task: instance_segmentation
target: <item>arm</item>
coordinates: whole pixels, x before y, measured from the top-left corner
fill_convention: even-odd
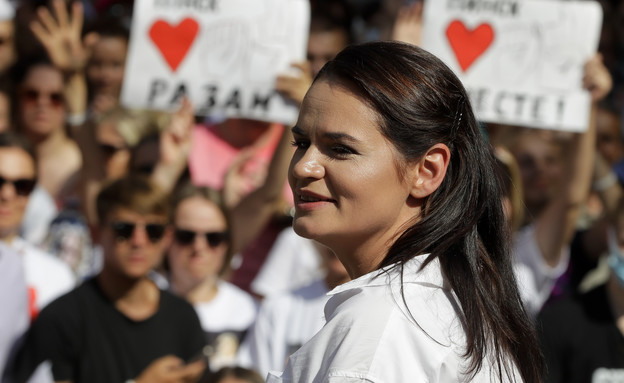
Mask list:
[[[589,127],[585,133],[575,135],[567,152],[568,156],[562,178],[561,192],[553,199],[536,220],[536,237],[539,249],[547,265],[554,268],[561,261],[563,249],[568,246],[574,233],[577,220],[589,193],[594,162],[596,139],[596,126],[595,115],[596,103],[610,91],[612,85],[610,74],[602,62],[601,57],[597,55],[588,61],[585,67],[584,87],[591,93],[592,100]]]
[[[191,144],[191,131],[194,121],[193,107],[188,99],[184,99],[178,111],[174,113],[166,129],[160,134],[160,158],[151,176],[152,180],[164,190],[169,192],[173,190],[180,176],[187,167]]]
[[[423,1],[419,1],[415,3],[401,7],[398,14],[393,28],[392,35],[393,40],[406,42],[415,45],[420,46],[422,42],[423,18],[422,20],[423,8]]]
[[[230,216],[232,239],[232,251],[236,253],[246,247],[262,230],[273,215],[275,210],[275,204],[280,200],[292,154],[292,148],[290,144],[292,140],[292,135],[289,128],[284,128],[279,142],[276,148],[269,166],[268,172],[263,184],[241,199],[230,211]],[[225,195],[228,192],[224,190]]]
[[[582,242],[584,248],[590,259],[596,261],[607,249],[607,241],[606,234],[608,226],[616,220],[618,212],[618,207],[622,197],[622,188],[616,176],[609,165],[599,153],[596,153],[596,160],[594,166],[594,180],[592,189],[599,197],[603,205],[604,213],[597,221],[592,224],[590,228],[583,233]]]

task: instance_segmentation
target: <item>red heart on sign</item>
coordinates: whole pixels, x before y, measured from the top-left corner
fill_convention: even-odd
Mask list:
[[[161,20],[154,22],[149,31],[149,36],[157,47],[174,73],[188,52],[199,30],[199,24],[193,19],[189,18],[185,18],[176,26],[171,26],[168,22]]]
[[[473,64],[476,59],[484,53],[491,44],[494,38],[494,33],[493,29],[489,24],[483,23],[473,30],[468,30],[464,24],[458,20],[453,20],[446,29],[446,36],[456,56],[460,66],[464,72]]]

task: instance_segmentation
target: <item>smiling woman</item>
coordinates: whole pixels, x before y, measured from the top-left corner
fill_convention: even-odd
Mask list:
[[[542,362],[533,327],[521,303],[513,275],[501,199],[501,187],[495,175],[493,150],[482,138],[464,88],[453,72],[434,56],[415,46],[392,42],[378,42],[348,47],[322,69],[304,100],[294,134],[296,150],[290,166],[289,181],[294,193],[296,211],[293,224],[296,233],[332,248],[353,280],[333,290],[325,309],[326,325],[314,338],[291,356],[282,376],[270,374],[268,382],[362,382],[540,381]]]

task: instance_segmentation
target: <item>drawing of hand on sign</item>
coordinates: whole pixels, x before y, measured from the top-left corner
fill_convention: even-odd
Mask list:
[[[166,21],[161,19],[156,20],[151,26],[149,30],[149,36],[172,71],[174,73],[187,55],[198,34],[199,28],[199,24],[193,18],[186,18],[176,25],[173,25]]]
[[[495,81],[501,81],[513,85],[521,84],[526,81],[528,77],[534,75],[538,67],[541,49],[540,44],[539,33],[536,29],[526,25],[519,25],[509,25],[506,29],[499,31],[500,39],[500,46],[493,55],[494,69],[492,73]]]
[[[544,86],[552,89],[563,90],[569,90],[578,86],[581,82],[583,71],[582,63],[587,59],[588,52],[585,52],[574,35],[581,29],[583,21],[576,18],[575,15],[562,9],[553,20],[544,22],[539,25],[541,36],[546,36],[557,42],[544,44],[543,55],[542,59],[543,67],[540,71],[540,80]]]
[[[228,19],[217,23],[212,24],[206,28],[204,33],[201,50],[202,62],[207,75],[216,78],[220,78],[230,72],[239,72],[247,62],[250,45],[250,35],[249,30],[245,22],[234,19]]]

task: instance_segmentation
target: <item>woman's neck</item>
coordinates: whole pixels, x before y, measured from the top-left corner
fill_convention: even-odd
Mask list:
[[[172,279],[171,284],[171,288],[174,293],[186,299],[193,304],[212,301],[216,296],[218,292],[218,277],[209,277],[195,283],[186,279],[185,281]]]
[[[57,129],[46,136],[35,136],[29,135],[36,148],[38,158],[44,158],[49,155],[53,153],[57,152],[60,147],[65,144],[68,139],[66,133],[61,129]]]

